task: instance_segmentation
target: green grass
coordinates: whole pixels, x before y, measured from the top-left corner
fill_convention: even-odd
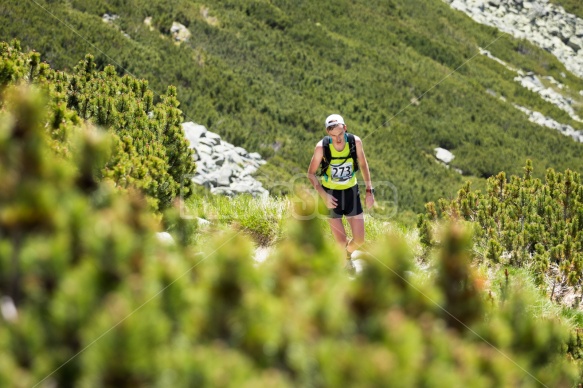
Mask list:
[[[273,244],[282,237],[284,220],[289,216],[288,201],[284,199],[269,198],[255,198],[249,195],[241,195],[231,198],[225,196],[203,195],[198,194],[186,202],[188,215],[202,218],[211,222],[211,229],[233,228],[244,232],[249,235],[259,244],[264,246]]]
[[[199,217],[211,222],[209,227],[211,231],[230,229],[240,230],[249,235],[259,246],[267,246],[275,244],[285,236],[285,226],[294,220],[293,206],[297,198],[293,200],[289,197],[273,197],[261,198],[248,195],[241,195],[231,198],[224,196],[214,196],[200,189],[192,198],[188,199],[185,205],[185,214],[189,217]],[[379,240],[389,232],[397,232],[406,237],[411,244],[416,244],[416,237],[409,226],[399,221],[397,217],[390,219],[376,218],[369,210],[365,210],[365,239],[372,243]],[[329,225],[324,218],[319,218],[319,223],[324,234],[333,241]],[[350,226],[344,218],[344,224],[347,235],[351,237]]]
[[[500,265],[490,270],[491,276],[490,284],[498,302],[502,301],[502,290],[506,282],[505,270],[508,270],[508,284],[518,285],[524,294],[529,296],[531,300],[529,311],[535,319],[558,319],[566,325],[572,330],[583,328],[583,311],[579,308],[568,306],[551,301],[545,291],[536,285],[532,272],[528,269]]]

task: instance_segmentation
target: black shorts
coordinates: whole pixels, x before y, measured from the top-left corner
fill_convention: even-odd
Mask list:
[[[330,218],[342,218],[342,216],[355,216],[363,213],[363,210],[360,197],[358,185],[356,185],[348,189],[340,190],[331,189],[324,187],[324,189],[327,193],[332,195],[337,201],[337,207],[333,209],[328,209],[325,205],[324,201],[320,199],[321,205],[320,203],[321,214]]]

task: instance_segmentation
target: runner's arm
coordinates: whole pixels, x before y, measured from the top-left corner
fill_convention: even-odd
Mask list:
[[[357,155],[359,166],[361,172],[367,189],[372,189],[372,183],[368,163],[366,157],[364,153],[362,141],[358,136],[355,136],[355,140]]]
[[[318,192],[320,196],[324,196],[326,193],[322,186],[321,186],[319,178],[316,174],[322,160],[323,155],[322,140],[316,145],[313,156],[310,163],[307,174],[309,180],[314,188]]]

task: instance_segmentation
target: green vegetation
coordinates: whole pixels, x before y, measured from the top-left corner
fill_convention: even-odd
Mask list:
[[[500,262],[516,267],[530,268],[539,284],[551,283],[550,299],[559,299],[558,290],[570,287],[577,292],[574,308],[578,306],[583,298],[583,186],[580,175],[569,170],[564,173],[557,173],[551,169],[547,171],[544,185],[539,179],[533,178],[532,162],[528,160],[523,178],[512,176],[508,182],[504,172],[489,179],[487,192],[483,194],[478,191],[471,191],[469,183],[464,186],[453,201],[440,200],[438,208],[431,202],[427,204],[427,215],[419,217],[419,224],[424,244],[429,246],[435,243],[431,233],[430,221],[441,219],[462,218],[476,224],[478,243],[482,250],[484,258],[496,263]]]
[[[524,169],[523,177],[512,176],[509,180],[503,172],[489,179],[486,193],[471,190],[469,182],[459,191],[457,198],[451,201],[442,199],[436,204],[431,202],[426,205],[427,213],[419,216],[418,224],[421,243],[428,249],[443,244],[435,232],[441,223],[453,220],[466,220],[475,231],[475,244],[473,248],[477,256],[477,263],[481,262],[490,267],[506,271],[525,270],[532,283],[538,285],[540,295],[554,302],[560,302],[564,307],[561,315],[574,326],[573,337],[569,350],[572,357],[582,359],[580,329],[583,321],[580,308],[583,297],[583,183],[579,174],[567,169],[564,173],[557,173],[552,169],[547,170],[544,182],[533,176],[533,166],[529,159]]]
[[[388,235],[366,254],[367,264],[361,276],[350,282],[333,256],[342,257],[314,219],[290,223],[287,236],[263,265],[253,263],[251,241],[238,233],[218,233],[204,245],[202,256],[192,244],[163,245],[153,237],[159,226],[139,192],[125,193],[114,189],[108,178],[87,188],[77,166],[89,163],[96,172],[106,163],[111,134],[96,139],[91,125],[70,126],[70,156],[64,156],[52,149],[45,116],[53,110],[40,93],[26,86],[4,88],[0,116],[0,180],[11,183],[0,192],[0,293],[15,304],[15,314],[3,309],[0,330],[0,382],[6,386],[29,386],[39,383],[62,386],[324,386],[368,385],[437,386],[571,386],[579,379],[575,365],[564,356],[569,339],[568,328],[555,319],[530,311],[537,298],[514,276],[499,297],[486,296],[471,268],[472,234],[457,223],[444,229],[441,248],[435,251],[436,276],[427,277],[414,268],[412,251],[399,235]],[[314,203],[306,202],[299,214],[310,214]]]
[[[26,45],[0,43],[0,386],[30,386],[40,382],[60,386],[541,386],[572,386],[582,383],[583,313],[578,309],[583,291],[583,188],[579,143],[529,123],[519,111],[486,93],[486,89],[580,129],[581,125],[514,82],[512,73],[480,55],[408,108],[403,108],[499,36],[494,30],[477,25],[439,1],[332,1],[297,5],[283,0],[213,1],[203,4],[186,1],[38,1],[101,49],[97,50],[38,7],[7,0],[0,11],[0,39],[18,38]],[[367,217],[363,272],[350,281],[342,269],[343,252],[333,243],[326,221],[310,217],[314,204],[309,194],[268,199],[212,197],[186,179],[195,167],[179,125],[183,120],[179,99],[188,118],[206,125],[228,140],[269,157],[260,175],[269,188],[304,172],[314,144],[323,135],[321,119],[333,111],[343,113],[351,131],[364,138],[367,154],[384,203]],[[488,49],[513,66],[558,78],[564,67],[547,53],[504,36]],[[397,205],[399,220],[408,218],[426,202],[441,197],[437,205],[430,201],[415,231],[386,220]],[[452,150],[464,177],[435,163],[431,150],[437,145]],[[193,34],[191,41],[176,45],[168,35],[172,20],[185,24]],[[269,246],[269,258],[261,264],[253,260],[255,245]],[[583,90],[583,82],[570,74],[563,80],[571,90]],[[168,244],[154,236],[160,230],[170,231],[176,243]],[[104,11],[121,15],[112,25],[99,20]],[[467,183],[452,201],[452,191],[468,178],[478,190]],[[516,176],[524,159],[529,159],[522,178]],[[142,21],[152,15],[153,32]],[[399,203],[389,202],[396,186]],[[205,226],[196,216],[212,221]]]
[[[96,71],[93,57],[89,55],[75,67],[71,74],[51,70],[47,64],[40,62],[40,54],[35,52],[24,54],[20,52],[18,42],[13,46],[0,42],[0,93],[8,86],[25,81],[42,87],[48,96],[50,108],[47,119],[53,146],[62,153],[68,154],[70,126],[88,122],[112,131],[117,135],[112,138],[115,144],[114,151],[101,171],[92,171],[91,163],[85,162],[77,166],[85,172],[83,178],[88,190],[95,184],[93,176],[112,179],[119,188],[138,187],[149,196],[151,207],[164,209],[170,206],[172,200],[181,194],[186,197],[190,195],[193,185],[187,177],[195,171],[192,154],[181,128],[182,114],[178,107],[175,88],[169,87],[166,95],[160,97],[160,102],[154,105],[154,95],[148,87],[148,82],[128,76],[118,77],[113,67],[108,65],[103,71]]]
[[[498,37],[496,29],[478,25],[440,0],[424,1],[420,0],[362,1],[335,0],[299,4],[283,0],[208,1],[203,3],[188,0],[70,1],[37,2],[80,34],[78,35],[34,3],[26,6],[15,0],[5,0],[0,15],[0,39],[18,38],[27,49],[35,47],[54,68],[71,70],[86,53],[91,53],[99,71],[110,62],[119,74],[130,73],[147,80],[160,95],[168,85],[175,85],[186,119],[203,124],[232,143],[260,153],[270,161],[259,171],[266,188],[304,172],[316,141],[324,135],[322,121],[331,111],[343,114],[351,131],[362,137],[375,181],[391,181],[398,189],[400,210],[422,212],[423,204],[441,197],[453,197],[464,180],[471,178],[478,187],[485,187],[484,179],[501,171],[516,175],[525,159],[532,159],[537,174],[548,169],[581,171],[581,145],[551,130],[533,124],[509,103],[521,104],[581,130],[582,126],[562,111],[516,83],[511,72],[480,54],[422,97],[418,105],[409,106],[411,99],[424,93]],[[505,36],[488,47],[493,54],[516,67],[558,79],[574,91],[583,90],[583,81],[567,72],[567,79],[559,76],[566,69],[552,55],[528,43]],[[434,162],[433,147],[445,147],[455,154],[453,165],[463,171],[464,177]],[[184,23],[192,33],[191,40],[177,45],[168,32],[173,21]],[[106,11],[121,16],[112,23],[104,23],[100,18]],[[490,89],[508,99],[506,103],[485,92]],[[151,15],[153,32],[143,21]]]

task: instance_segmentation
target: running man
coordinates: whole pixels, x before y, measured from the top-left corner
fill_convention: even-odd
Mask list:
[[[326,117],[325,126],[328,135],[317,143],[308,171],[308,177],[310,181],[328,210],[327,218],[336,241],[346,250],[347,268],[354,269],[351,259],[351,254],[364,243],[365,238],[364,217],[357,180],[355,173],[360,169],[366,186],[366,193],[365,202],[368,209],[374,205],[374,190],[372,186],[368,164],[364,153],[361,138],[346,132],[347,128],[342,117],[336,113]],[[344,215],[350,226],[353,238],[348,242],[342,219]],[[319,167],[321,168],[320,177],[316,176]]]

